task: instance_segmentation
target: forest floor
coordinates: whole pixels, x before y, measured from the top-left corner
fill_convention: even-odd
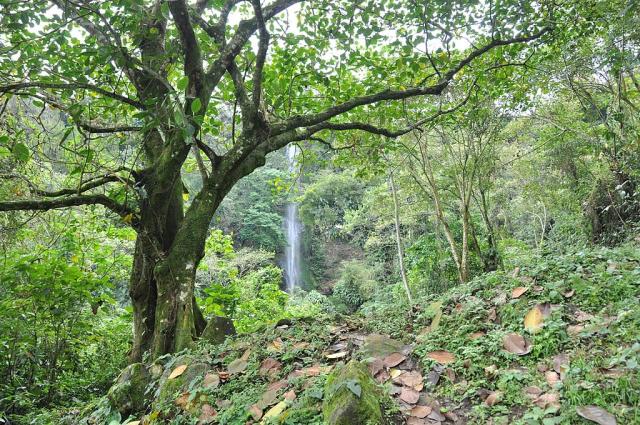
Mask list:
[[[106,398],[84,410],[95,412],[81,423],[197,424],[323,424],[323,402],[327,397],[327,377],[353,359],[364,363],[377,383],[377,394],[387,423],[419,425],[432,424],[640,424],[640,383],[638,377],[640,354],[640,250],[636,244],[614,249],[602,248],[562,255],[544,255],[511,271],[487,274],[438,296],[425,297],[409,312],[390,300],[385,304],[376,299],[355,315],[286,320],[252,333],[231,338],[221,345],[202,344],[190,352],[162,358],[156,363],[153,383],[146,389],[153,399],[144,412],[127,417],[109,409]],[[362,387],[348,385],[358,397]]]

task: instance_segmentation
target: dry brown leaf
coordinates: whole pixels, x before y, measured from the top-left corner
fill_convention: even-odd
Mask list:
[[[563,293],[563,296],[567,298],[571,298],[575,293],[575,292],[574,288]]]
[[[571,336],[575,336],[582,332],[583,331],[585,327],[582,325],[569,325],[567,328],[567,333]]]
[[[233,361],[228,365],[227,369],[230,374],[235,374],[243,372],[247,367],[247,361],[242,359],[243,358],[240,358]]]
[[[569,359],[568,354],[562,353],[557,355],[553,359],[553,365],[554,369],[560,376],[560,380],[564,380],[564,377],[569,368]]]
[[[384,358],[383,362],[386,367],[389,368],[395,367],[405,360],[406,358],[407,357],[402,354],[397,352],[394,352]]]
[[[284,398],[289,401],[292,401],[296,399],[296,394],[293,390],[287,391],[289,392],[284,393]]]
[[[423,378],[419,372],[415,371],[410,371],[400,375],[400,376],[396,378],[398,382],[405,386],[412,388],[417,391],[421,391],[424,387]]]
[[[437,362],[441,364],[446,364],[451,363],[455,361],[455,356],[451,353],[447,351],[441,350],[439,351],[434,351],[427,354],[427,358],[428,357]]]
[[[475,332],[469,335],[469,339],[474,340],[479,338],[485,335],[485,332],[481,331],[477,332]]]
[[[384,367],[384,363],[381,359],[377,358],[375,358],[368,364],[369,370],[372,376],[376,376]]]
[[[345,357],[349,354],[348,353],[347,351],[341,351],[343,352],[332,353],[334,354],[329,354],[325,356],[328,359],[337,359]]]
[[[263,376],[268,375],[273,375],[277,374],[280,370],[282,365],[279,361],[273,358],[265,358],[261,363],[259,370],[259,374]]]
[[[553,388],[559,381],[560,383],[560,378],[558,374],[556,372],[552,371],[548,371],[546,372],[545,373],[545,379],[548,385]]]
[[[504,394],[500,391],[495,391],[490,393],[484,401],[484,403],[488,406],[493,406],[498,403],[501,399],[503,395]]]
[[[560,408],[559,397],[558,393],[550,392],[551,393],[546,393],[539,396],[534,402],[537,406],[543,409],[550,407],[556,408]]]
[[[594,318],[594,316],[589,313],[585,312],[581,310],[577,310],[574,316],[576,321],[581,323],[584,322],[588,321]]]
[[[530,386],[526,388],[525,387],[524,392],[527,397],[531,399],[537,399],[542,393],[542,389],[536,386]]]
[[[202,425],[211,423],[214,419],[217,414],[216,410],[210,405],[208,404],[204,404],[201,409],[201,413],[198,419],[198,425]]]
[[[512,277],[513,279],[517,278],[520,272],[520,267],[516,267],[516,269],[515,267],[512,273]]]
[[[301,341],[303,342],[298,342],[293,345],[293,349],[296,350],[302,350],[308,348],[310,344],[307,342]]]
[[[512,290],[512,296],[511,294],[512,299],[516,299],[520,297],[525,293],[528,291],[528,287],[517,287]]]
[[[263,412],[263,410],[256,404],[250,405],[249,412],[254,420],[256,421],[262,418]]]
[[[407,387],[403,387],[399,396],[401,400],[409,404],[414,404],[418,402],[420,396],[419,392],[413,389]]]
[[[174,379],[178,377],[184,373],[188,366],[185,364],[186,365],[181,365],[176,367],[171,373],[168,378],[170,380]]]
[[[388,371],[383,369],[375,376],[376,381],[380,382],[378,383],[383,383],[389,380],[390,379],[390,375]]]
[[[543,316],[542,312],[539,307],[540,306],[536,306],[530,310],[525,316],[524,321],[524,325],[525,329],[532,333],[536,333],[542,328],[543,320]]]
[[[432,408],[429,406],[416,406],[412,408],[410,412],[410,416],[420,418],[424,418],[429,415],[432,411]]]
[[[491,308],[488,313],[488,315],[487,319],[492,322],[495,322],[497,318],[497,313],[495,308]]]
[[[222,371],[218,373],[220,380],[225,381],[229,379],[229,373],[225,371]]]
[[[597,406],[583,406],[575,408],[578,415],[586,419],[596,423],[600,425],[616,425],[617,422],[615,417],[605,410]]]
[[[251,351],[251,349],[247,349],[243,354],[241,357],[241,359],[246,361],[250,357]]]
[[[406,425],[429,425],[429,422],[425,419],[414,417],[408,417],[406,421]]]
[[[519,355],[525,355],[529,353],[532,348],[529,342],[524,338],[520,335],[515,333],[507,334],[503,339],[503,345],[506,350],[512,353]]]
[[[283,344],[282,339],[279,337],[269,343],[267,347],[267,350],[273,352],[279,352],[282,350]]]
[[[179,397],[175,399],[174,403],[179,407],[184,410],[187,410],[187,405],[188,407],[190,394],[189,392],[183,392]]]
[[[267,388],[267,390],[273,391],[277,391],[287,386],[287,382],[284,380],[280,380],[270,384]]]
[[[206,388],[217,388],[219,385],[220,381],[220,377],[215,373],[207,373],[204,377],[203,382],[203,386]]]

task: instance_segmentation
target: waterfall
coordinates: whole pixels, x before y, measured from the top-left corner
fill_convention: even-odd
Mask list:
[[[294,288],[300,284],[300,263],[301,251],[300,236],[302,228],[298,218],[298,204],[295,202],[289,202],[286,206],[285,217],[284,222],[287,245],[285,251],[285,280],[288,292],[292,292]],[[298,149],[296,145],[291,144],[287,146],[286,151],[289,173],[298,173],[298,166],[297,159]]]

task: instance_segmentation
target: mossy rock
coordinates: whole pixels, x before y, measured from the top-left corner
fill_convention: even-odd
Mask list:
[[[203,378],[206,373],[211,369],[210,364],[199,362],[189,356],[184,355],[178,358],[174,361],[171,368],[167,368],[158,383],[158,396],[154,402],[154,406],[161,410],[161,406],[173,405],[177,397],[184,392],[188,390],[190,384],[194,379]],[[171,372],[181,365],[186,365],[187,367],[183,373],[176,377],[169,379]]]
[[[361,351],[364,355],[364,357],[370,357],[383,358],[395,352],[402,352],[404,345],[401,341],[394,340],[387,336],[378,334],[372,334],[367,336],[362,347]]]
[[[215,316],[210,319],[201,336],[202,339],[213,344],[221,344],[227,336],[235,335],[236,331],[231,319],[225,317]]]
[[[331,425],[351,425],[355,424],[370,425],[384,424],[380,400],[383,395],[372,378],[366,365],[360,362],[353,360],[347,364],[334,370],[329,376],[325,385],[323,408],[324,423]]]
[[[151,380],[151,377],[145,365],[141,363],[135,363],[130,365],[121,372],[115,383],[108,391],[107,397],[112,407],[120,412],[125,417],[133,413],[143,411],[145,408],[147,401],[145,394],[146,389]]]

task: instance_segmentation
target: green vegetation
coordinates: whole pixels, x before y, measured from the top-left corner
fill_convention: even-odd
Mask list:
[[[553,2],[285,0],[50,0],[22,1],[0,0],[0,425],[321,424],[605,424],[640,424],[640,307],[640,8],[636,0]]]

